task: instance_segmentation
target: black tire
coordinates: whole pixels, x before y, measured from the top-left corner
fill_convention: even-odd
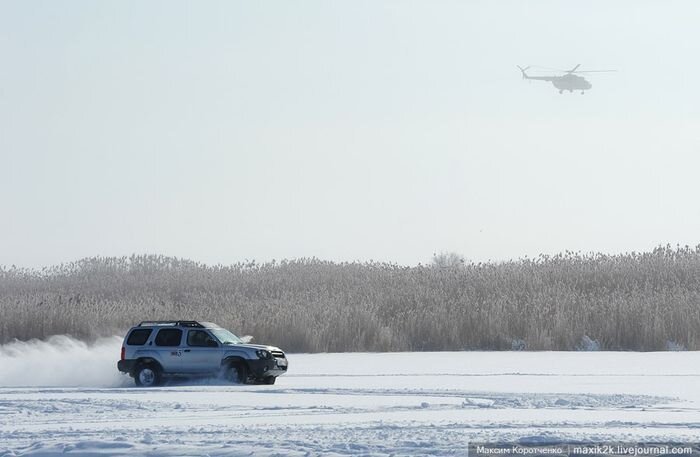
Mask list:
[[[249,374],[248,368],[245,363],[239,362],[233,362],[227,367],[225,378],[230,382],[241,384],[245,384],[248,382]]]
[[[274,385],[276,380],[276,377],[272,376],[269,376],[262,379],[262,384],[270,385]]]
[[[154,364],[144,364],[137,367],[134,373],[135,384],[140,387],[154,387],[160,385],[162,380],[162,373],[159,367]]]

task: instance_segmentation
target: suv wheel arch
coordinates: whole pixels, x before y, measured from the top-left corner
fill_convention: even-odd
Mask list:
[[[143,358],[138,358],[134,364],[134,366],[130,375],[133,377],[142,366],[147,365],[151,365],[158,369],[162,374],[163,370],[162,366],[156,359],[149,357],[141,357]]]

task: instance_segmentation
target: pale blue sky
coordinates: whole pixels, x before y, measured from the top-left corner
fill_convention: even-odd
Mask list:
[[[700,3],[696,1],[370,1],[184,2],[0,1],[0,264],[39,267],[88,256],[160,253],[214,263],[316,256],[336,260],[384,260],[407,264],[429,261],[433,252],[455,251],[473,260],[502,259],[572,250],[615,252],[650,249],[659,244],[700,244],[699,170],[700,166]],[[590,93],[561,95],[547,83],[522,81],[515,64],[570,68],[581,62],[581,69],[617,68],[616,74],[593,75]]]

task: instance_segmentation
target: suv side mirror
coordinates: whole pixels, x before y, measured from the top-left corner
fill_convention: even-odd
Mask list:
[[[216,341],[209,339],[211,340],[207,340],[207,347],[218,347],[218,343]]]

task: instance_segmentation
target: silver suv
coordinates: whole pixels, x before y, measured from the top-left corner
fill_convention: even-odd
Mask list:
[[[288,363],[285,354],[278,348],[272,346],[248,344],[229,331],[212,323],[192,321],[145,321],[130,329],[125,337],[121,350],[121,357],[117,365],[118,370],[134,378],[136,385],[148,387],[160,384],[164,377],[183,376],[220,376],[232,382],[247,383],[275,384],[276,377],[287,372]]]

